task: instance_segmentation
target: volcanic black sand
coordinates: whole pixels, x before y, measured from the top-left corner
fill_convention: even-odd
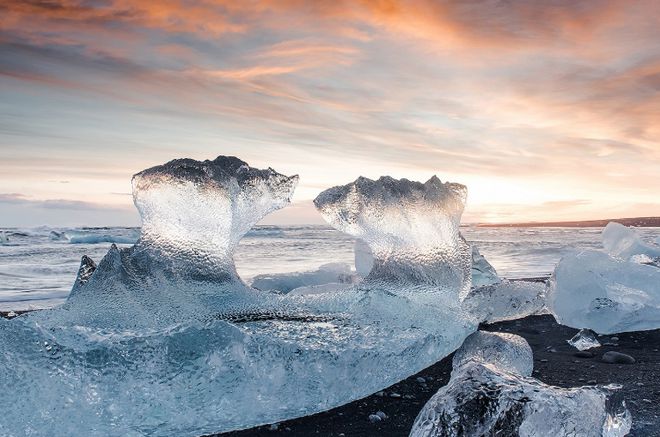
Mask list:
[[[602,347],[590,350],[596,355],[590,358],[575,357],[577,350],[565,342],[578,331],[555,323],[553,316],[529,316],[524,319],[481,326],[483,330],[516,333],[528,341],[534,352],[534,377],[548,384],[563,387],[615,383],[623,385],[622,394],[633,417],[633,429],[629,436],[644,437],[660,437],[660,330],[625,333],[598,337]],[[310,416],[246,430],[214,435],[228,437],[273,436],[279,434],[290,436],[376,436],[380,437],[397,436],[407,436],[417,415],[430,397],[449,380],[452,355],[417,374],[376,394],[334,409]],[[606,351],[615,351],[631,355],[636,361],[632,364],[610,364],[600,361]],[[386,419],[376,423],[370,421],[369,416],[380,411],[387,415]]]

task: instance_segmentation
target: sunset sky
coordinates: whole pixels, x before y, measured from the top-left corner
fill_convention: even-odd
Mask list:
[[[361,175],[373,178],[386,175],[424,181],[436,173],[440,179],[466,184],[470,192],[464,222],[503,222],[537,220],[569,220],[660,215],[660,1],[509,1],[505,0],[421,1],[256,1],[2,0],[0,10],[0,226],[71,225],[138,225],[130,194],[130,175],[180,156],[203,159],[232,154],[257,167],[272,167],[281,173],[301,175],[293,205],[271,217],[266,223],[320,223],[310,201],[324,188],[349,182]]]

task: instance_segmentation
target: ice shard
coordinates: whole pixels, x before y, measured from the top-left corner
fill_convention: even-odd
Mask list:
[[[567,341],[570,345],[574,347],[580,351],[584,351],[593,348],[600,347],[601,345],[599,341],[597,340],[596,335],[592,330],[584,328],[580,330],[577,334]]]
[[[652,260],[660,258],[660,246],[655,245],[643,242],[635,230],[615,222],[610,222],[604,229],[602,233],[602,240],[605,251],[613,257],[622,259],[628,261],[634,256],[641,255],[645,256]]]
[[[533,360],[531,348],[522,337],[504,333],[491,333],[479,331],[471,335],[454,355],[451,378],[448,384],[440,389],[427,403],[417,417],[410,433],[410,437],[446,437],[499,435],[529,437],[554,436],[559,437],[580,436],[605,437],[625,436],[631,429],[631,417],[614,386],[595,386],[566,389],[547,385],[531,377]]]
[[[495,269],[481,253],[476,245],[472,244],[472,287],[478,287],[496,284],[501,281]]]
[[[96,267],[84,259],[74,292],[64,306],[0,321],[0,385],[9,396],[0,397],[0,427],[6,434],[193,436],[235,430],[315,413],[368,395],[417,372],[454,351],[477,326],[477,320],[461,308],[459,297],[470,287],[470,253],[458,230],[466,188],[456,184],[441,184],[435,177],[425,184],[386,178],[368,183],[364,179],[353,197],[340,201],[342,186],[323,193],[316,201],[326,215],[337,205],[359,212],[362,220],[351,227],[377,249],[378,268],[358,285],[321,293],[300,292],[289,295],[254,289],[241,282],[233,266],[232,251],[242,236],[264,215],[288,203],[298,178],[253,168],[235,157],[220,157],[211,161],[178,160],[140,172],[133,179],[134,200],[144,222],[141,237],[133,247],[121,249],[114,245]],[[385,230],[372,229],[379,217]],[[425,230],[437,230],[430,239],[424,237]]]

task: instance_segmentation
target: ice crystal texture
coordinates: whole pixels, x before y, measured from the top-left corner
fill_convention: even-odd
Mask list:
[[[613,387],[605,386],[565,389],[547,385],[531,377],[533,360],[531,348],[523,338],[512,334],[480,332],[471,335],[455,354],[450,381],[429,400],[415,420],[410,437],[438,437],[499,435],[529,437],[554,436],[558,437],[581,436],[624,436],[630,429],[632,422],[628,411]]]
[[[329,189],[320,194],[314,201],[325,220],[335,227],[366,242],[374,255],[374,264],[367,278],[373,283],[377,281],[433,284],[436,286],[425,290],[457,296],[464,297],[471,288],[471,263],[470,248],[459,232],[460,218],[462,214],[467,193],[466,186],[453,183],[443,183],[435,176],[424,183],[382,177],[376,181],[362,177],[350,184]]]
[[[366,396],[417,372],[455,350],[476,327],[476,321],[460,307],[459,295],[469,286],[469,251],[458,231],[466,188],[455,184],[441,184],[435,178],[424,184],[385,178],[370,183],[370,191],[357,191],[343,206],[368,219],[353,223],[350,230],[365,237],[379,255],[379,269],[358,285],[320,293],[274,293],[247,287],[236,274],[231,253],[241,237],[264,215],[287,204],[298,179],[269,170],[257,170],[234,157],[220,157],[212,161],[178,160],[140,172],[133,179],[134,200],[144,222],[141,237],[133,247],[119,250],[115,245],[97,265],[84,258],[72,293],[64,306],[0,321],[0,385],[9,396],[0,397],[0,429],[10,435],[111,435],[196,436],[271,423],[324,410]],[[339,197],[325,193],[316,201],[326,215]],[[376,216],[385,227],[384,235],[372,229]],[[419,232],[438,230],[428,242]]]
[[[613,257],[605,253],[591,250],[565,256],[558,264],[549,282],[548,293],[548,306],[559,322],[578,329],[588,328],[600,333],[608,334],[629,331],[655,329],[660,327],[660,268],[653,264],[641,263],[627,260],[629,256],[639,255],[639,250],[647,250],[639,245],[635,235],[617,225],[610,224],[603,237],[606,248],[618,257]]]
[[[596,335],[592,330],[584,328],[579,331],[574,337],[567,341],[570,345],[581,351],[587,350],[593,348],[600,347],[601,345],[599,341],[597,340]]]

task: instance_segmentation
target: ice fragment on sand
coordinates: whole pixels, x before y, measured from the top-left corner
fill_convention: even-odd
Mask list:
[[[580,351],[584,351],[593,348],[600,347],[601,345],[597,339],[595,334],[592,330],[584,328],[580,330],[576,335],[569,340],[567,340],[568,343]]]
[[[610,222],[604,229],[602,233],[602,240],[605,251],[613,257],[622,259],[627,261],[636,255],[644,255],[651,259],[660,258],[660,246],[657,246],[643,242],[635,230],[615,222]]]
[[[588,437],[607,436],[625,436],[631,427],[631,417],[623,402],[619,399],[614,387],[606,386],[565,389],[547,385],[529,376],[532,370],[532,352],[525,340],[512,334],[480,332],[473,333],[455,354],[451,378],[448,384],[440,389],[427,403],[417,417],[410,433],[410,437],[443,437],[487,435],[517,435],[523,437],[538,437],[551,435],[556,437],[583,436]]]

